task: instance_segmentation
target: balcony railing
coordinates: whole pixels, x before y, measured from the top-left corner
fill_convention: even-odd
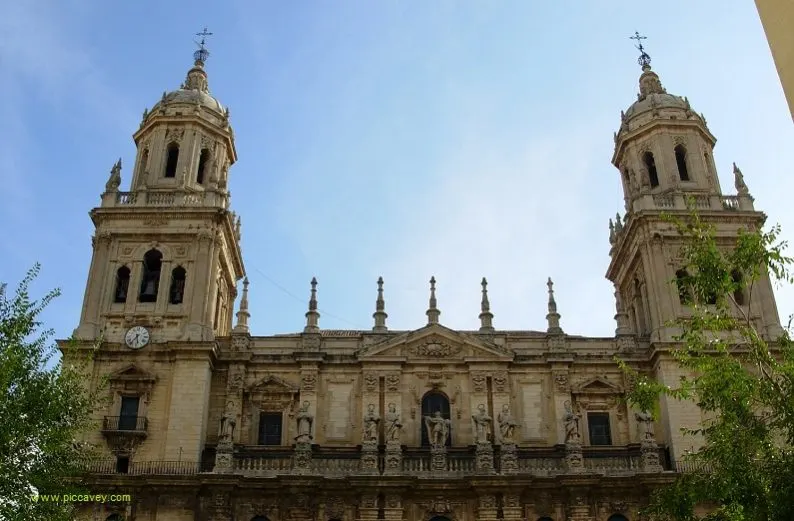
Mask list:
[[[118,474],[141,475],[192,475],[197,474],[201,471],[200,464],[196,462],[178,461],[156,461],[130,462],[126,468],[126,472],[120,472],[117,460],[91,460],[83,463],[82,467],[86,473],[97,475],[113,475]]]
[[[228,194],[214,191],[195,192],[172,190],[170,191],[124,192],[106,193],[103,197],[102,207],[136,206],[153,207],[217,206],[224,207],[228,206]]]
[[[167,461],[132,461],[121,472],[115,460],[90,461],[83,464],[87,473],[98,475],[119,474],[142,475],[190,475],[214,471],[213,454],[208,450],[203,462]],[[261,450],[257,448],[243,448],[234,454],[232,473],[239,475],[271,477],[296,473],[293,467],[293,454],[291,450]],[[430,469],[430,453],[421,449],[409,449],[404,452],[401,474],[429,477],[436,476],[464,476],[477,474],[474,450],[462,449],[451,449],[447,456],[447,469],[441,472]],[[611,447],[607,449],[584,449],[584,466],[586,472],[610,476],[627,476],[641,472],[641,457],[638,450],[625,447]],[[518,451],[518,475],[541,477],[566,474],[563,450],[551,447],[547,449]],[[360,473],[359,453],[352,451],[323,453],[322,449],[312,457],[309,473],[324,476],[354,476]],[[704,469],[687,462],[675,462],[672,466],[667,462],[665,448],[660,448],[660,458],[664,471],[691,472]],[[495,472],[501,474],[497,448],[494,460]],[[379,458],[379,475],[384,471],[383,453]]]
[[[102,431],[107,432],[120,433],[118,432],[145,433],[148,431],[148,422],[146,417],[142,416],[137,416],[124,415],[120,416],[105,416],[103,420]]]

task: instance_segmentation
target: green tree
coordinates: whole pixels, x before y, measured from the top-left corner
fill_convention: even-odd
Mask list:
[[[672,356],[691,376],[683,377],[676,387],[665,386],[646,375],[637,375],[636,385],[627,394],[628,401],[637,408],[657,415],[660,396],[664,394],[676,399],[694,401],[708,419],[699,428],[685,431],[690,435],[701,435],[704,442],[703,448],[688,456],[683,471],[671,485],[660,488],[653,496],[643,515],[651,521],[792,521],[794,515],[794,350],[787,329],[779,339],[765,339],[744,303],[751,302],[754,284],[768,273],[775,283],[792,283],[791,258],[784,255],[786,243],[779,240],[780,229],[743,231],[727,251],[715,235],[715,228],[692,211],[686,219],[667,218],[677,229],[683,240],[682,252],[686,270],[678,284],[692,311],[691,317],[674,322],[681,333]],[[706,506],[710,513],[699,516],[694,509],[699,505]],[[618,360],[624,371],[634,371]]]
[[[7,294],[7,283],[0,284],[0,521],[71,520],[73,505],[67,503],[34,501],[34,497],[40,494],[63,494],[81,491],[78,462],[88,455],[88,448],[75,442],[81,432],[90,425],[91,412],[96,396],[84,388],[84,364],[78,360],[81,355],[65,356],[56,362],[57,348],[51,340],[53,332],[42,328],[39,316],[48,304],[60,294],[58,290],[51,291],[38,301],[30,299],[29,288],[41,269],[38,264],[30,270],[13,295]]]

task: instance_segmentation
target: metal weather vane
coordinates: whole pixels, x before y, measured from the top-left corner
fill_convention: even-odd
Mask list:
[[[645,68],[650,66],[651,61],[651,57],[646,53],[641,41],[648,38],[640,35],[639,32],[635,31],[635,35],[628,38],[638,41],[635,46],[641,53],[638,59],[638,63],[641,67]]]
[[[207,27],[204,27],[202,31],[203,32],[195,33],[196,35],[201,37],[200,41],[194,41],[199,48],[200,49],[194,52],[194,57],[195,61],[199,62],[204,63],[210,54],[205,45],[206,41],[206,37],[214,34],[212,32],[208,32]]]

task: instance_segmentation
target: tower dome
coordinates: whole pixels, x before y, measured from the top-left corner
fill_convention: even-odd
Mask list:
[[[165,93],[160,101],[152,108],[152,112],[165,107],[179,104],[198,105],[212,110],[222,115],[225,109],[219,101],[210,94],[208,86],[207,74],[204,68],[204,63],[200,60],[196,60],[193,67],[188,72],[184,82],[179,89]]]

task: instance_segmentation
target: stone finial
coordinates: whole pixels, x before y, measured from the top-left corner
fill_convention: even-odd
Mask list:
[[[248,310],[248,292],[249,282],[247,276],[243,280],[243,287],[239,310],[236,315],[237,319],[237,323],[232,332],[239,333],[248,333],[249,331],[248,321],[250,317],[250,314]]]
[[[486,333],[490,333],[494,331],[494,328],[492,324],[493,315],[490,311],[490,305],[487,293],[487,281],[485,277],[483,277],[481,282],[482,288],[481,312],[479,316],[481,323],[480,332]]]
[[[615,231],[616,235],[623,231],[623,221],[619,213],[616,213],[614,227],[615,225]]]
[[[734,161],[733,166],[734,182],[736,190],[738,195],[749,195],[749,190],[744,180],[743,174]]]
[[[309,304],[309,310],[306,314],[307,322],[303,332],[310,332],[314,333],[319,332],[319,328],[318,324],[320,315],[317,309],[317,303],[316,292],[317,281],[314,276],[311,281],[311,294]]]
[[[553,282],[549,276],[547,283],[549,297],[548,304],[548,313],[546,316],[548,324],[547,332],[551,334],[562,334],[563,332],[560,326],[560,315],[557,311],[557,305],[554,297]]]
[[[117,192],[121,182],[121,158],[119,158],[117,162],[113,166],[110,171],[110,175],[106,184],[106,192]]]
[[[616,241],[616,239],[615,226],[612,219],[610,217],[609,222],[609,243],[613,245]]]
[[[386,323],[387,314],[385,311],[385,303],[383,295],[383,278],[379,277],[377,281],[378,291],[377,290],[376,310],[373,316],[375,324],[374,322],[373,332],[384,332],[388,330]]]
[[[436,281],[433,275],[430,280],[430,292],[429,307],[426,313],[428,317],[428,324],[435,324],[439,323],[440,312],[437,308],[437,302],[435,292],[435,287]]]

